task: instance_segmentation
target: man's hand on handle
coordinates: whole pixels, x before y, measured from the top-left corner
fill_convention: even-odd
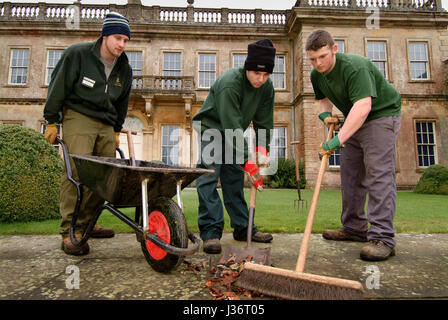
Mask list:
[[[251,181],[254,185],[259,191],[263,191],[263,185],[262,178],[259,172],[259,169],[256,164],[252,160],[248,160],[245,164],[243,168],[244,171],[248,174]]]
[[[329,129],[331,124],[334,124],[334,130],[339,130],[340,128],[339,121],[338,117],[332,115],[331,112],[324,112],[318,115],[319,118]]]
[[[54,144],[55,142],[55,140],[58,134],[57,125],[55,124],[47,124],[46,127],[44,135],[46,139],[50,144]]]
[[[341,145],[339,139],[337,135],[331,139],[331,140],[323,142],[320,147],[319,156],[319,157],[321,160],[323,156],[326,155],[330,156],[335,150],[338,150],[344,147],[345,146]]]

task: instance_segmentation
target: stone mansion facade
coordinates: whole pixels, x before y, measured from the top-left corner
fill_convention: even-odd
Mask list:
[[[104,16],[109,11],[119,12],[130,19],[132,36],[126,51],[133,69],[134,81],[125,128],[137,130],[134,141],[137,158],[144,160],[160,160],[170,164],[194,166],[197,158],[197,140],[193,129],[192,119],[203,103],[215,79],[227,69],[244,65],[248,43],[264,38],[271,38],[277,50],[275,70],[271,77],[275,87],[274,137],[271,143],[271,157],[294,158],[291,141],[300,140],[300,159],[304,164],[308,187],[313,186],[319,167],[318,149],[326,134],[326,129],[318,119],[319,110],[309,78],[311,65],[306,56],[305,45],[307,36],[316,29],[326,29],[334,36],[340,51],[359,54],[370,58],[402,95],[402,125],[397,144],[397,184],[400,189],[412,188],[418,181],[424,169],[433,164],[448,165],[448,108],[447,104],[448,14],[441,6],[440,0],[298,0],[290,10],[236,9],[223,8],[215,9],[196,8],[190,4],[180,7],[145,6],[138,0],[131,0],[125,5],[85,5],[78,1],[72,4],[22,3],[0,2],[0,123],[17,123],[42,132],[44,126],[43,111],[50,76],[63,50],[76,42],[93,41],[99,37]],[[339,155],[333,154],[323,181],[324,188],[339,187]],[[121,144],[127,144],[124,135]]]

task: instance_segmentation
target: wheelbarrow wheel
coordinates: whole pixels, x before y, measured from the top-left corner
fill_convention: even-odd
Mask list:
[[[188,248],[188,233],[185,218],[181,209],[173,200],[165,197],[159,197],[148,204],[148,211],[149,233],[157,233],[158,237],[166,243],[179,248]],[[183,256],[180,256],[168,253],[149,240],[141,240],[141,248],[146,259],[153,269],[158,272],[167,273],[176,268],[183,260]],[[141,207],[137,208],[140,212],[141,218]],[[140,217],[140,222],[142,225],[142,220]]]

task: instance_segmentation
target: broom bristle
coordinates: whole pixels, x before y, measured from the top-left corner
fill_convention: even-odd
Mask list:
[[[237,285],[246,289],[258,291],[267,295],[287,299],[297,299],[324,300],[328,299],[333,300],[358,299],[362,299],[364,290],[360,282],[305,273],[298,272],[250,263],[246,263],[238,278]]]

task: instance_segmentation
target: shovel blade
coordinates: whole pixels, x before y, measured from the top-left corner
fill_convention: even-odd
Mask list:
[[[251,261],[258,264],[266,265],[271,266],[270,255],[270,248],[254,248],[252,247],[240,248],[228,246],[225,250],[223,257],[221,258],[221,262],[225,263],[231,260],[235,263],[239,263],[245,261]]]

